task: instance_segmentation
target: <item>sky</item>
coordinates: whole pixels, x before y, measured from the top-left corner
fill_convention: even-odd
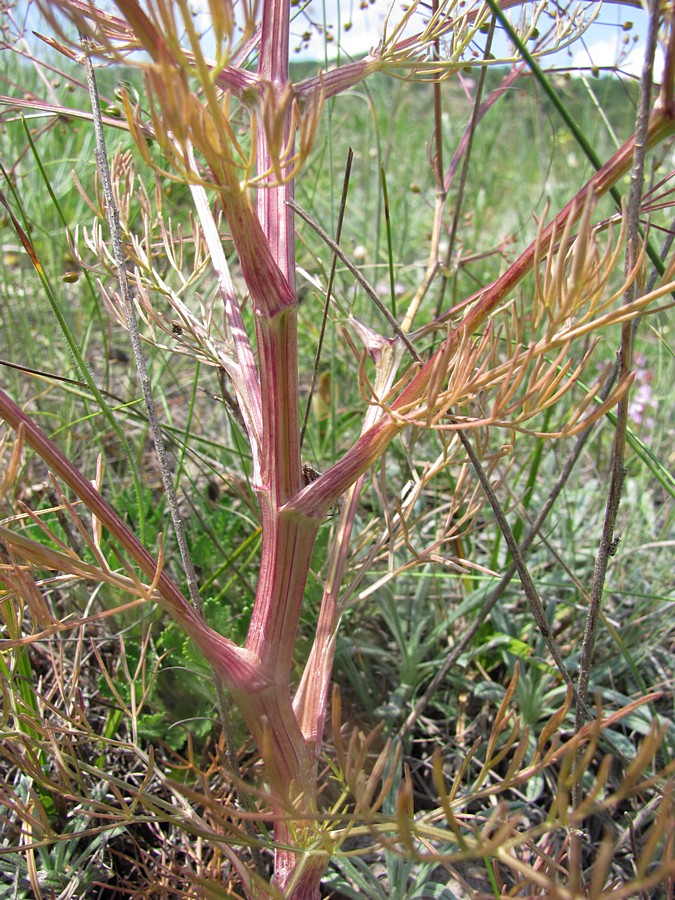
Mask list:
[[[363,55],[378,44],[387,13],[391,14],[391,23],[399,20],[407,0],[298,0],[294,4],[295,19],[292,23],[291,50],[293,59],[310,59],[325,63],[325,46],[334,58],[338,50],[352,56]],[[543,68],[557,67],[588,72],[593,67],[614,67],[619,61],[621,71],[629,75],[640,75],[648,20],[647,15],[641,8],[615,0],[603,4],[597,21],[591,24],[583,39],[569,49],[544,58]],[[207,56],[209,36],[208,0],[189,0],[191,8],[198,14],[197,19],[204,33]],[[573,0],[558,0],[557,6],[570,6],[590,10],[599,7],[598,3]],[[506,52],[507,42],[503,32],[497,31],[492,50],[500,57]],[[319,30],[324,23],[330,23],[333,41],[326,45]],[[663,53],[658,51],[654,79],[660,80],[663,67]],[[40,21],[33,3],[30,15],[31,28]],[[113,0],[96,0],[102,6],[113,5]],[[411,32],[420,31],[421,19]],[[432,0],[427,0],[426,7],[430,8]],[[301,52],[292,52],[299,47]],[[320,27],[313,28],[310,23]]]
[[[642,9],[619,3],[605,3],[596,22],[592,24],[580,43],[547,59],[546,66],[570,66],[588,71],[592,67],[612,67],[619,61],[622,71],[634,76],[640,73],[647,29],[647,15]],[[351,55],[361,55],[377,45],[387,11],[392,7],[392,21],[399,17],[404,3],[400,0],[371,0],[364,4],[359,0],[313,0],[297,17],[293,26],[294,37],[291,42],[292,47],[303,45],[302,35],[312,31],[308,24],[310,19],[321,25],[324,21],[332,24],[333,42],[328,46],[336,54],[338,39],[342,50]],[[324,41],[315,31],[296,58],[324,60]],[[655,77],[660,78],[663,55],[660,51]],[[503,40],[496,44],[496,52],[504,52],[507,43]],[[579,4],[587,8],[597,7],[595,3]],[[627,23],[632,23],[632,28],[626,29]]]

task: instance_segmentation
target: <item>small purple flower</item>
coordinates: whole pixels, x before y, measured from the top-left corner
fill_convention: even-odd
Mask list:
[[[648,411],[655,408],[656,404],[652,391],[653,370],[644,367],[647,359],[641,353],[635,356],[636,374],[635,389],[629,405],[628,414],[632,421],[638,425],[643,425],[647,428],[653,427],[654,421],[651,417],[645,417]]]

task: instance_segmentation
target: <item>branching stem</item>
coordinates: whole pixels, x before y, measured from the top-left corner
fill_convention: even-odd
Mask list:
[[[118,278],[135,363],[141,386],[151,433],[173,526],[186,579],[189,595],[193,605],[200,617],[204,618],[203,604],[199,591],[194,564],[187,543],[183,520],[180,512],[171,469],[156,408],[127,275],[126,263],[118,210],[114,199],[105,143],[99,98],[94,70],[86,50],[86,38],[80,36],[85,52],[83,60],[90,97],[96,145],[95,155],[106,202],[106,211],[110,230],[114,258],[117,266]],[[236,783],[241,783],[240,770],[234,742],[229,708],[220,678],[212,668],[219,716],[225,737],[225,749],[226,759]],[[262,872],[262,864],[258,850],[253,849],[253,859],[257,869]]]

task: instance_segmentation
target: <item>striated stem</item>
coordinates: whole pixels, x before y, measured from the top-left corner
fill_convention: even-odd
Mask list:
[[[21,433],[25,441],[110,533],[156,588],[162,604],[193,640],[230,689],[261,689],[269,684],[269,679],[263,675],[254,656],[207,626],[171,577],[166,571],[157,572],[157,562],[126,524],[95,488],[35,423],[4,391],[0,388],[0,417],[14,430]]]
[[[276,513],[263,505],[263,541],[261,565],[257,594],[246,644],[246,648],[261,661],[263,669],[275,683],[289,690],[292,657],[299,617],[315,539],[321,519],[305,519],[284,511]]]
[[[240,195],[235,199],[224,197],[225,212],[256,315],[256,324],[262,407],[261,460],[261,503],[275,509],[285,504],[302,486],[301,476],[297,367],[297,303],[295,295],[281,267],[274,258],[270,244],[255,213],[244,196]]]
[[[256,333],[262,409],[260,482],[257,486],[262,516],[262,555],[256,597],[245,647],[269,679],[271,687],[258,691],[233,694],[260,750],[272,793],[275,841],[274,883],[291,899],[316,900],[327,859],[321,854],[306,866],[294,846],[303,849],[303,817],[316,815],[316,758],[302,732],[292,706],[290,684],[293,651],[314,544],[323,513],[313,516],[299,515],[287,506],[303,487],[299,411],[297,339],[297,299],[295,293],[295,261],[292,182],[277,184],[273,179],[287,174],[269,146],[289,148],[292,105],[289,101],[288,54],[290,4],[287,0],[273,0],[263,5],[259,63],[260,97],[256,163],[259,182],[256,213],[243,195],[223,196],[224,208],[256,316]],[[266,130],[265,103],[283,111],[276,126],[281,133],[270,135]]]
[[[267,237],[272,254],[291,287],[295,289],[295,248],[293,214],[286,201],[293,200],[293,181],[289,180],[281,185],[271,187],[267,185],[258,190],[257,201],[258,218]],[[289,33],[290,3],[272,1],[263,4],[260,51],[258,77],[268,83],[267,89],[273,92],[275,102],[289,82]],[[257,172],[260,177],[272,169],[273,163],[265,130],[261,126],[257,133],[257,149],[256,162]],[[290,135],[289,118],[287,114],[284,125],[283,144],[285,146]],[[273,181],[272,177],[268,175],[267,182]]]
[[[356,518],[363,479],[362,475],[349,489],[344,499],[332,545],[315,638],[293,704],[301,728],[306,739],[318,754],[321,748],[335,649],[335,639],[342,610],[339,603],[339,594],[343,576],[347,563],[353,527]],[[401,345],[387,342],[379,348],[372,347],[371,352],[376,364],[375,394],[381,398],[386,397],[394,380],[402,354]],[[379,407],[374,404],[368,408],[363,425],[364,433],[383,415]]]

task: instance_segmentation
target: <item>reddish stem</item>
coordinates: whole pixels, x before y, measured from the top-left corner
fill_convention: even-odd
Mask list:
[[[480,295],[476,303],[467,313],[462,321],[391,405],[394,411],[402,410],[422,401],[439,359],[450,350],[455,349],[462,334],[473,334],[533,268],[537,261],[536,256],[537,247],[547,247],[553,233],[561,233],[568,222],[578,220],[588,199],[606,194],[629,169],[632,161],[636,140],[632,136],[586,184],[543,231],[538,242],[534,240],[510,267]],[[357,478],[376,462],[394,437],[406,426],[404,421],[389,417],[379,421],[355,442],[345,455],[319,478],[306,487],[293,502],[293,508],[299,513],[310,516],[325,514]],[[648,147],[656,145],[674,130],[673,110],[661,110],[655,113],[649,128]]]
[[[230,688],[245,688],[260,689],[269,683],[253,655],[209,628],[180,590],[173,578],[164,570],[157,575],[157,562],[120,517],[95,488],[35,423],[4,391],[0,388],[0,417],[12,428],[21,433],[25,441],[110,533],[138,566],[151,583],[156,580],[156,589],[161,598],[161,603],[184,629]]]

